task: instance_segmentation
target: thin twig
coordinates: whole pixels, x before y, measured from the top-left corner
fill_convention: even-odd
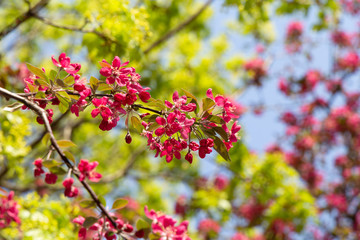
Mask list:
[[[37,4],[30,8],[29,9],[28,11],[19,16],[11,23],[3,29],[0,33],[0,40],[18,27],[23,23],[38,14],[38,12],[42,9],[48,4],[50,0],[42,0],[37,3]]]
[[[88,30],[84,29],[88,22],[86,20],[82,27],[72,26],[67,26],[61,25],[51,21],[50,20],[36,14],[33,17],[38,20],[42,22],[47,25],[60,29],[71,31],[79,32],[84,33],[91,33],[96,35],[102,38],[106,41],[108,41],[112,43],[115,43],[119,45],[120,43],[110,36],[107,35],[94,29],[90,30]]]
[[[144,51],[144,54],[147,54],[156,47],[170,38],[183,29],[195,20],[207,7],[211,4],[213,0],[208,0],[197,12],[192,15],[187,19],[161,37],[151,45]]]

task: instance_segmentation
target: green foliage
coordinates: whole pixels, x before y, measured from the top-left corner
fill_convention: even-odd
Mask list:
[[[60,199],[55,201],[47,197],[40,198],[35,192],[16,199],[21,207],[19,213],[21,220],[20,230],[15,227],[11,228],[6,228],[0,231],[0,236],[5,237],[5,239],[44,240],[53,239],[66,240],[77,239],[77,234],[74,225],[69,224],[78,212],[78,209],[71,206],[70,201],[64,197],[60,197]]]

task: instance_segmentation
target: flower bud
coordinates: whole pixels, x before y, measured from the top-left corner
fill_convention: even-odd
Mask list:
[[[125,135],[125,140],[127,144],[130,144],[132,142],[132,138],[129,132],[128,132],[126,136]]]

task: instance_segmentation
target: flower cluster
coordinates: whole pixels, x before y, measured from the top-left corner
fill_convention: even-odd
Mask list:
[[[254,84],[257,86],[261,86],[262,84],[261,80],[265,75],[266,77],[267,72],[264,59],[259,58],[255,58],[248,61],[244,64],[244,68],[245,70],[249,75],[253,84]]]
[[[294,21],[296,22],[292,22],[288,25],[286,35],[286,48],[289,53],[293,53],[298,52],[301,48],[302,42],[301,37],[303,33],[303,26],[301,22]]]
[[[9,192],[7,196],[0,196],[0,229],[6,228],[7,227],[13,222],[14,222],[20,225],[21,221],[18,215],[19,211],[19,207],[18,203],[14,200],[14,192],[12,191],[10,192]]]
[[[187,234],[188,222],[186,221],[180,223],[179,225],[175,226],[177,222],[176,220],[175,220],[170,216],[165,215],[159,212],[155,212],[154,210],[149,210],[147,206],[145,206],[145,214],[148,218],[152,220],[151,228],[153,233],[157,235],[158,235],[160,240],[174,239],[179,240],[191,240],[188,236]]]

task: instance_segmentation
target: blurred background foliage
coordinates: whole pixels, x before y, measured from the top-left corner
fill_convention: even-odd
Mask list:
[[[242,36],[248,35],[256,43],[269,44],[276,38],[272,21],[274,16],[294,14],[308,14],[310,6],[317,6],[318,18],[313,27],[317,30],[326,29],[330,23],[326,19],[330,14],[334,20],[340,13],[339,2],[332,0],[292,0],[226,0],[222,1],[158,0],[47,0],[14,0],[0,2],[0,29],[7,29],[18,21],[24,21],[8,34],[0,33],[0,86],[16,92],[21,92],[24,86],[22,81],[24,66],[20,63],[27,62],[50,69],[52,65],[50,57],[65,52],[72,57],[72,61],[81,63],[84,76],[99,76],[99,66],[97,62],[103,59],[111,61],[116,54],[124,61],[130,60],[130,64],[142,75],[142,85],[150,87],[153,98],[168,99],[174,90],[186,89],[198,96],[203,96],[208,88],[212,88],[214,92],[229,95],[240,93],[246,86],[246,74],[241,68],[247,54],[232,50],[230,33]],[[58,139],[70,139],[78,145],[69,149],[78,161],[82,158],[100,162],[98,169],[104,177],[100,183],[93,185],[94,189],[111,206],[112,201],[119,197],[127,197],[131,203],[118,213],[132,221],[143,215],[143,206],[174,214],[175,203],[185,195],[186,211],[182,214],[178,212],[178,219],[189,219],[192,239],[203,239],[204,234],[196,228],[201,219],[211,218],[224,228],[219,234],[208,235],[209,239],[229,239],[238,230],[253,238],[259,233],[267,233],[267,239],[275,239],[270,230],[276,221],[288,222],[299,234],[310,220],[316,222],[315,200],[302,184],[296,171],[287,165],[280,155],[259,155],[249,152],[244,144],[240,143],[231,152],[232,162],[222,162],[214,153],[207,159],[196,159],[191,166],[185,161],[175,160],[168,164],[162,159],[154,159],[152,152],[148,154],[145,140],[133,133],[133,144],[125,145],[124,138],[126,132],[121,124],[111,132],[102,132],[91,117],[89,109],[76,118],[68,114],[56,113],[53,128]],[[15,191],[20,205],[21,226],[1,230],[0,236],[6,239],[76,239],[77,234],[71,220],[82,211],[95,214],[94,210],[84,209],[78,203],[87,198],[85,192],[74,201],[63,199],[61,180],[54,186],[46,186],[42,180],[32,178],[32,161],[38,157],[45,157],[47,150],[46,141],[41,140],[43,128],[34,123],[34,115],[28,111],[17,111],[13,113],[0,111],[0,187]],[[245,218],[239,211],[239,206],[253,201],[270,206],[255,222]],[[215,16],[217,12],[225,13],[231,9],[238,9],[238,17],[224,24]],[[214,187],[215,179],[221,175],[230,181],[223,189]],[[41,1],[44,5],[25,20],[20,17]],[[216,34],[219,28],[225,29],[225,34]],[[1,106],[7,103],[0,99]]]

